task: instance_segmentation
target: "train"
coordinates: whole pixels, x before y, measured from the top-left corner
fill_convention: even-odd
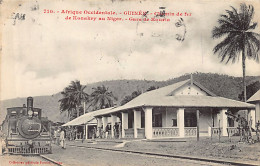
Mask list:
[[[7,113],[6,117],[3,122],[1,128],[4,136],[5,142],[5,149],[6,153],[13,154],[45,154],[52,153],[51,140],[51,121],[49,121],[47,117],[42,117],[42,109],[33,107],[33,98],[28,96],[27,101],[27,107],[24,103],[22,107],[17,107],[7,108]]]

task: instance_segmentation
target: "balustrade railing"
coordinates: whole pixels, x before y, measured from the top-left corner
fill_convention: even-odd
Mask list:
[[[239,129],[236,127],[227,127],[227,131],[230,137],[231,136],[232,136],[239,133]]]
[[[161,137],[175,137],[179,136],[179,129],[176,127],[163,127],[161,128],[153,128],[153,136],[154,138]]]
[[[143,128],[138,128],[137,131],[137,138],[145,138],[145,129]]]
[[[134,138],[134,129],[132,128],[128,129],[125,129],[125,138]]]
[[[185,134],[185,136],[196,136],[197,134],[197,127],[186,127],[184,128]]]
[[[221,134],[223,129],[218,127],[212,127],[211,130],[211,134],[213,135],[217,135]]]

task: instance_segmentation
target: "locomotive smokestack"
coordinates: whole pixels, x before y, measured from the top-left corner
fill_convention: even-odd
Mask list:
[[[28,97],[27,100],[27,113],[29,110],[33,110],[33,98],[32,97]]]

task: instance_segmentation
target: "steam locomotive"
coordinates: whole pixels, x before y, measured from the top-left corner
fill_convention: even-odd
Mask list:
[[[24,103],[23,107],[17,107],[7,108],[7,114],[5,119],[2,125],[2,132],[4,133],[6,140],[6,147],[7,153],[14,154],[40,154],[51,153],[52,149],[51,148],[51,132],[50,134],[51,125],[50,121],[46,117],[42,117],[42,110],[39,108],[33,108],[33,98],[28,96],[27,101],[27,108]]]

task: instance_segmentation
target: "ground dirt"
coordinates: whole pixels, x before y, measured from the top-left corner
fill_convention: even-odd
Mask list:
[[[177,140],[172,139],[148,141],[138,141],[130,142],[126,143],[124,149],[133,150],[146,151],[156,153],[160,153],[176,155],[181,155],[197,157],[203,157],[221,159],[236,161],[253,161],[257,163],[259,161],[260,166],[260,142],[253,144],[243,143],[239,142],[239,137],[231,137],[231,141],[225,137],[221,137],[220,141],[216,138],[210,139],[212,138],[202,138],[198,141],[194,138],[186,139],[186,142],[182,142]]]

